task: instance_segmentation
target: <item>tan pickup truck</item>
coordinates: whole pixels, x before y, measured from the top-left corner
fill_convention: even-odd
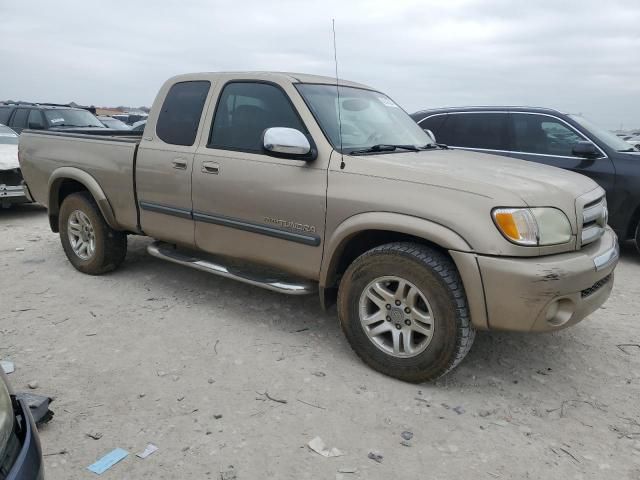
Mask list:
[[[616,236],[608,226],[604,190],[584,176],[542,165],[446,148],[417,126],[407,114],[386,95],[364,85],[317,76],[283,73],[202,73],[173,77],[161,87],[141,137],[114,131],[25,131],[21,137],[18,154],[31,198],[47,206],[51,228],[60,234],[63,249],[76,270],[97,275],[118,267],[126,257],[127,235],[146,235],[156,240],[147,250],[156,257],[287,294],[318,293],[325,308],[335,302],[343,331],[356,353],[373,368],[391,376],[414,382],[437,378],[456,366],[470,349],[477,329],[535,332],[556,330],[576,323],[598,308],[609,296],[619,252]]]

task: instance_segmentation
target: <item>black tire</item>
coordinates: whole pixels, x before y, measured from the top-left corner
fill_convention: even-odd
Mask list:
[[[62,245],[66,255],[73,266],[80,272],[92,275],[99,275],[114,270],[124,261],[127,249],[127,237],[125,233],[114,230],[107,225],[93,197],[87,192],[79,192],[67,196],[62,203],[59,215],[59,232]],[[95,249],[90,258],[84,259],[74,252],[68,232],[69,216],[77,210],[85,214],[89,219],[93,228],[95,239]]]
[[[640,220],[637,226],[636,225],[635,236],[635,243],[638,253],[640,253]]]
[[[363,361],[379,372],[409,382],[420,382],[434,380],[444,375],[460,363],[472,346],[475,336],[475,330],[471,324],[465,292],[458,271],[450,258],[437,250],[415,243],[398,242],[382,245],[366,252],[352,263],[341,280],[338,297],[338,311],[342,329],[352,348]],[[433,314],[433,331],[431,339],[424,351],[412,357],[400,358],[384,351],[369,338],[360,320],[359,309],[360,297],[369,284],[376,279],[384,276],[397,276],[411,283],[427,298]]]

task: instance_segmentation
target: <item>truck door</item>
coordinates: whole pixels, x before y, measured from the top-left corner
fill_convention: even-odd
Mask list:
[[[159,94],[164,101],[159,112],[150,116],[138,150],[135,179],[140,215],[141,228],[148,235],[157,239],[187,246],[194,246],[194,226],[192,216],[191,185],[191,176],[194,156],[200,132],[201,119],[210,87],[210,81],[185,81],[169,85],[165,85]]]
[[[259,81],[230,81],[222,87],[206,142],[204,136],[195,158],[193,176],[193,193],[195,228],[195,240],[198,247],[208,252],[250,260],[309,278],[317,278],[322,256],[321,238],[324,232],[325,221],[328,155],[322,155],[313,161],[274,157],[266,154],[263,148],[262,134],[269,127],[286,127],[298,129],[313,143],[308,127],[302,119],[311,116],[306,110],[301,114],[291,100],[297,93],[292,86]],[[286,93],[285,88],[292,89],[291,94]]]

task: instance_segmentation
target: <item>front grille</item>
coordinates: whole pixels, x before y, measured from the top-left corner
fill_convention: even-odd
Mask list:
[[[582,246],[589,244],[599,239],[605,231],[608,219],[608,214],[607,205],[605,197],[601,197],[584,206],[582,218],[581,241]]]
[[[607,276],[600,280],[590,287],[581,291],[581,298],[585,298],[588,297],[596,292],[609,282],[611,279],[611,274]]]

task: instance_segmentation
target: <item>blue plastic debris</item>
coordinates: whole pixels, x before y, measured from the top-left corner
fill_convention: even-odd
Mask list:
[[[103,473],[114,465],[128,456],[128,452],[120,448],[117,448],[104,456],[94,463],[87,468],[91,471],[99,475]]]

